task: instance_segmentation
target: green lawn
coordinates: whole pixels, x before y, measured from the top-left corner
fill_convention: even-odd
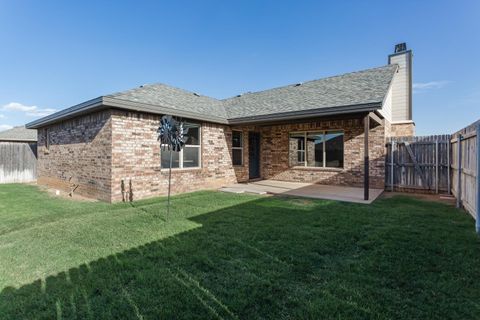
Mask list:
[[[33,186],[19,185],[0,185],[0,319],[7,319],[193,319],[400,319],[480,319],[480,241],[474,232],[474,221],[463,212],[443,204],[426,202],[405,197],[378,200],[371,206],[330,201],[201,192],[173,197],[172,216],[165,220],[165,198],[137,201],[132,205],[77,202],[50,197]]]

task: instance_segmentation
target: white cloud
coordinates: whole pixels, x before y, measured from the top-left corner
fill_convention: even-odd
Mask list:
[[[1,110],[10,111],[18,111],[25,112],[26,117],[27,116],[36,117],[41,117],[46,116],[55,112],[56,110],[57,109],[49,108],[39,108],[36,106],[29,106],[16,102],[10,102],[2,107]]]
[[[25,112],[29,111],[33,111],[39,108],[36,106],[27,106],[20,103],[14,102],[10,102],[2,107],[2,110],[11,111],[21,111]]]
[[[449,85],[450,81],[443,80],[441,81],[433,81],[422,83],[414,83],[413,86],[414,91],[418,91],[417,92],[426,90],[435,89],[439,89],[445,87],[448,83]]]
[[[26,114],[27,116],[40,117],[46,116],[56,112],[56,109],[48,108],[44,108],[46,109],[38,109],[31,111],[26,112]]]
[[[0,119],[6,118],[5,117],[5,115],[1,114],[0,115]]]
[[[4,124],[0,124],[0,131],[9,130],[7,129],[12,129],[13,127],[14,126]]]

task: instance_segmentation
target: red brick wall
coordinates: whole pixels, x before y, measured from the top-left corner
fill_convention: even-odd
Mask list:
[[[45,145],[45,128],[38,129],[38,176],[37,183],[69,193],[73,185],[77,186],[75,193],[87,197],[110,201],[111,183],[111,130],[110,111],[103,111],[71,119],[48,127],[49,143],[48,151]]]
[[[235,169],[239,181],[248,181],[248,130],[260,132],[261,136],[261,177],[265,179],[275,179],[287,181],[310,182],[322,184],[329,184],[355,186],[363,186],[364,142],[364,128],[362,118],[358,118],[334,120],[319,119],[301,123],[242,127],[238,126],[231,127],[235,130],[242,130],[244,134],[244,166]],[[291,167],[289,159],[289,133],[296,131],[312,131],[315,130],[344,130],[344,168],[340,169],[334,168],[317,168]],[[385,127],[377,126],[370,130],[369,137],[370,161],[370,182],[372,188],[384,188],[385,164]]]
[[[161,116],[121,111],[114,111],[112,115],[113,140],[112,155],[112,201],[122,200],[121,185],[122,178],[129,192],[130,181],[132,182],[133,200],[167,194],[168,188],[168,169],[160,169],[160,147],[157,138],[157,131]],[[235,173],[232,166],[230,150],[231,138],[231,132],[228,126],[206,123],[201,123],[201,139],[202,143],[201,158],[202,167],[198,169],[172,169],[172,193],[178,193],[206,189],[218,188],[236,182]]]
[[[248,181],[248,131],[256,131],[261,133],[261,178],[353,186],[363,186],[363,151],[364,143],[362,118],[356,118],[335,120],[319,119],[298,123],[255,126],[230,126],[207,123],[201,123],[201,138],[202,144],[201,169],[172,169],[172,192],[177,193],[205,189],[212,189],[238,182]],[[168,169],[160,169],[160,148],[156,133],[161,116],[117,110],[107,110],[65,121],[61,123],[49,126],[50,144],[49,150],[45,149],[43,130],[39,129],[38,168],[38,183],[61,189],[68,192],[72,184],[79,185],[75,193],[107,201],[122,201],[121,183],[123,179],[126,192],[132,191],[134,200],[159,195],[166,195],[168,188]],[[344,130],[344,169],[325,168],[312,168],[290,167],[289,160],[289,133],[293,131],[328,130],[339,129]],[[372,188],[384,188],[385,141],[385,134],[389,132],[389,127],[378,126],[370,130],[370,179]],[[231,130],[241,130],[243,134],[243,166],[232,166],[231,155]]]
[[[394,137],[406,136],[410,137],[415,135],[415,124],[413,123],[394,123],[392,124],[391,125],[391,136]]]

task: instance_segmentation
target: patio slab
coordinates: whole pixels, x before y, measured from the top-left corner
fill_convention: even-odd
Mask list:
[[[383,189],[370,189],[370,200],[363,200],[363,188],[326,185],[307,183],[291,182],[275,180],[262,180],[254,182],[233,184],[220,189],[219,190],[224,192],[243,193],[266,194],[286,195],[310,198],[342,201],[349,202],[368,204],[372,203],[378,196],[382,194]]]

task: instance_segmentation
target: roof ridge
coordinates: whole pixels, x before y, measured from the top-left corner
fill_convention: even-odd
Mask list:
[[[185,92],[185,93],[189,93],[198,97],[203,97],[219,101],[219,102],[222,100],[217,98],[209,96],[196,92],[185,89],[172,85],[160,82],[156,82],[154,83],[146,84],[133,88],[122,91],[115,92],[107,95],[103,95],[106,97],[115,97],[115,95],[123,94],[148,87],[161,86],[174,89]]]
[[[268,91],[274,90],[281,89],[297,85],[297,84],[301,83],[301,85],[305,85],[305,84],[317,81],[324,80],[341,77],[343,76],[366,72],[389,67],[396,66],[396,64],[389,64],[381,66],[349,72],[344,73],[340,74],[321,78],[298,82],[271,88],[258,91],[251,92],[247,92],[242,94],[229,97],[228,98],[220,99],[221,102],[234,99],[243,96],[247,95],[251,95]]]

